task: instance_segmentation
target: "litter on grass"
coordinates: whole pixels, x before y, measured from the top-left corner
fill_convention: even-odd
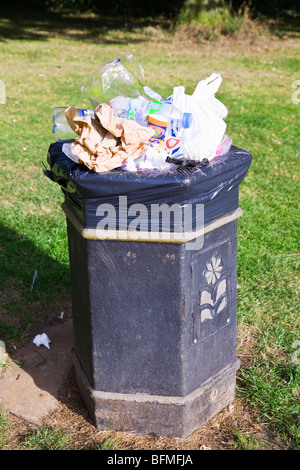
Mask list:
[[[40,347],[39,346],[43,345],[47,348],[50,349],[50,343],[51,341],[46,333],[44,333],[36,335],[34,339],[33,338],[33,342],[36,346]]]

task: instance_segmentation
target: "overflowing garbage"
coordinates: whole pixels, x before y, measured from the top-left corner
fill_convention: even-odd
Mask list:
[[[221,75],[214,73],[198,83],[192,95],[187,95],[183,86],[174,87],[172,95],[165,99],[149,87],[143,84],[144,72],[140,64],[131,55],[109,61],[101,66],[99,72],[84,85],[81,90],[91,103],[91,109],[79,109],[72,106],[68,108],[53,108],[53,136],[55,140],[64,141],[62,149],[67,156],[77,163],[86,165],[90,169],[98,173],[104,172],[117,168],[127,171],[155,170],[168,171],[176,169],[183,164],[195,166],[207,164],[215,157],[227,153],[233,141],[225,134],[226,126],[224,120],[228,113],[227,108],[215,97],[222,80]]]

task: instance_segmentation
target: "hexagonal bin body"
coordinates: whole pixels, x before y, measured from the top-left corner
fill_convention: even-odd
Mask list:
[[[169,175],[166,184],[181,187],[182,208],[188,202],[204,204],[204,227],[200,235],[181,240],[144,240],[142,235],[132,238],[119,225],[113,237],[96,230],[97,218],[93,216],[97,204],[104,201],[93,191],[93,198],[85,198],[81,188],[75,205],[74,190],[83,183],[73,173],[57,180],[58,171],[54,168],[61,156],[56,146],[48,158],[56,181],[60,183],[66,197],[63,206],[67,219],[74,332],[74,344],[73,357],[78,386],[95,424],[99,429],[124,430],[145,434],[185,437],[234,400],[237,363],[236,355],[236,288],[237,219],[241,214],[238,204],[238,186],[244,177],[251,161],[251,155],[238,149],[208,170]],[[121,174],[114,185],[120,187],[125,176]],[[168,203],[179,200],[169,192]],[[183,185],[188,186],[188,194],[182,195]],[[163,180],[155,183],[156,188],[162,188]],[[159,202],[166,202],[161,190]],[[136,176],[136,185],[142,181]],[[142,193],[139,202],[146,198]]]

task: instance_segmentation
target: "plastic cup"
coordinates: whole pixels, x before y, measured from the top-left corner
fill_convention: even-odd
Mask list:
[[[149,139],[150,146],[155,147],[158,149],[161,149],[163,145],[165,138],[166,134],[166,130],[169,122],[168,118],[165,117],[157,114],[153,115],[149,114],[147,117],[148,122],[148,126],[153,128],[155,130],[155,134]]]

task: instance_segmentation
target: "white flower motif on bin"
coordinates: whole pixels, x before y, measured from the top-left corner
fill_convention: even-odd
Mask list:
[[[222,270],[221,262],[221,258],[216,259],[215,257],[212,257],[211,262],[206,265],[206,271],[205,276],[207,284],[215,284],[218,279],[219,279],[221,275],[220,271]]]
[[[211,286],[207,289],[209,290],[204,289],[201,291],[200,300],[200,319],[201,323],[207,320],[211,320],[217,315],[224,310],[227,304],[227,283],[226,278],[221,279],[221,272],[223,268],[221,258],[217,258],[213,256],[210,262],[206,266],[206,270],[205,275],[206,283]]]

